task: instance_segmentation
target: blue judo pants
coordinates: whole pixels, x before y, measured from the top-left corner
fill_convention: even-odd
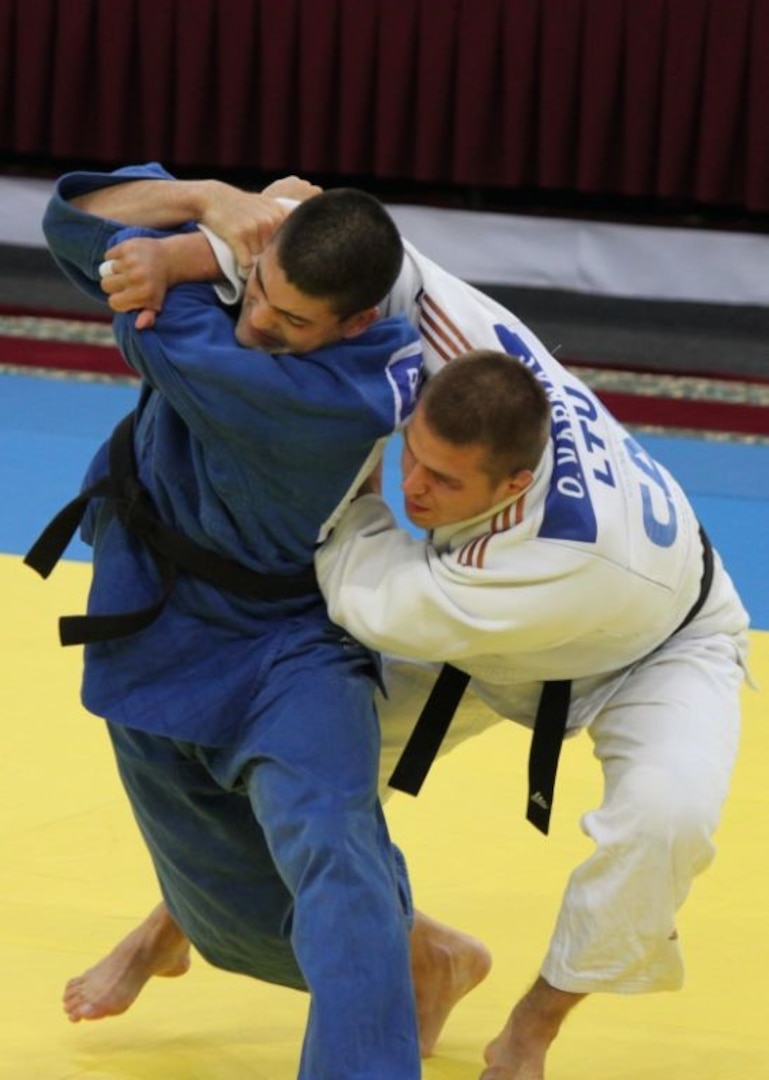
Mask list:
[[[343,653],[336,643],[322,664],[318,655],[277,661],[262,684],[236,746],[214,749],[108,723],[122,781],[154,863],[165,902],[176,921],[203,957],[215,966],[310,992],[311,1000],[299,1074],[300,1080],[418,1080],[420,1064],[415,1008],[410,973],[408,935],[412,911],[405,865],[390,839],[376,792],[379,739],[370,669],[363,675],[363,650]]]

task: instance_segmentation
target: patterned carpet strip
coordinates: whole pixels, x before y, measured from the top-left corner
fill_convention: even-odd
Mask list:
[[[606,365],[595,366],[561,357],[563,364],[572,367],[619,419],[637,429],[667,431],[715,439],[769,443],[769,380],[747,380],[727,376],[715,378],[644,371]],[[109,323],[96,318],[65,318],[42,314],[0,314],[0,371],[129,382],[134,379],[115,346]]]

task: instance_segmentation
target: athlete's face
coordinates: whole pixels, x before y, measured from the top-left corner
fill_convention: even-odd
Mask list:
[[[418,405],[404,432],[404,447],[402,457],[402,483],[405,511],[410,521],[419,527],[427,529],[453,524],[473,518],[521,492],[531,483],[532,475],[528,470],[523,470],[495,483],[484,469],[487,453],[482,444],[456,445],[437,436],[426,422]]]
[[[236,324],[235,335],[240,345],[273,353],[306,353],[360,333],[377,318],[377,309],[371,309],[341,320],[326,300],[304,294],[288,281],[280,265],[274,246],[268,245],[255,264],[249,276],[239,317]]]

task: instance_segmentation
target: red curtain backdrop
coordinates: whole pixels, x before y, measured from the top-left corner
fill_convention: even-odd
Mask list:
[[[0,0],[0,156],[105,162],[160,160],[171,167],[344,175],[490,188],[555,190],[601,196],[641,196],[769,213],[769,0]]]

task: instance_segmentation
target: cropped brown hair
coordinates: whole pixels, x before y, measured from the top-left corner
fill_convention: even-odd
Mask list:
[[[536,376],[519,360],[505,353],[488,350],[474,350],[449,362],[439,373],[427,380],[419,398],[424,417],[432,431],[442,439],[460,446],[481,445],[487,450],[486,471],[494,483],[523,469],[534,470],[544,452],[550,433],[550,408],[547,394]]]
[[[284,221],[274,236],[279,263],[288,281],[304,294],[327,301],[341,320],[375,306],[385,298],[397,279],[403,259],[403,246],[397,227],[385,208],[375,197],[355,188],[329,189],[299,204]]]

